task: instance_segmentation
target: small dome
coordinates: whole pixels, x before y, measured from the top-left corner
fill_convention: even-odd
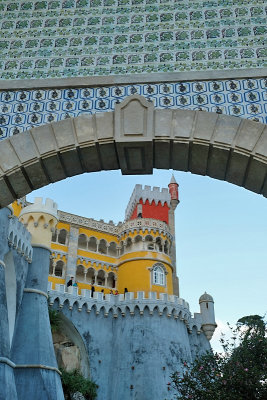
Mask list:
[[[214,302],[213,297],[205,292],[204,294],[200,296],[199,301],[199,303],[203,302],[208,301]]]

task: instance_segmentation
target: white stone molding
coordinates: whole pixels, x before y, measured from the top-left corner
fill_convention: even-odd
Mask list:
[[[163,263],[167,264],[173,271],[173,267],[171,263],[166,260],[164,260],[157,258],[149,257],[143,256],[145,257],[136,257],[124,260],[119,263],[118,263],[117,267],[120,267],[122,264],[133,261],[144,260],[144,259],[147,260],[155,261],[157,263]],[[145,252],[147,252],[146,250]]]
[[[9,365],[10,367],[15,368],[16,366],[16,364],[12,362],[12,361],[5,357],[0,357],[0,363],[3,363]]]
[[[40,290],[31,288],[24,288],[24,292],[27,293],[33,293],[42,295],[47,298],[48,298],[48,297],[47,293],[44,292]]]
[[[81,296],[76,294],[52,290],[49,291],[50,305],[54,305],[54,302],[58,302],[60,310],[66,305],[71,311],[76,304],[79,311],[85,310],[88,313],[94,310],[96,315],[99,315],[102,309],[105,317],[107,317],[110,312],[113,318],[117,318],[119,313],[120,315],[125,316],[128,310],[133,317],[136,311],[142,316],[146,307],[147,307],[151,316],[153,316],[156,312],[160,317],[165,315],[169,318],[180,319],[178,320],[183,321],[189,333],[192,333],[194,327],[199,335],[202,331],[202,327],[203,323],[201,314],[196,312],[192,318],[188,304],[185,300],[173,295],[169,295],[166,293],[161,293],[158,300],[156,292],[149,292],[149,296],[147,299],[144,292],[136,292],[138,293],[129,292],[124,295],[123,294],[115,295],[106,294],[104,299],[103,293],[95,291],[93,297],[91,297],[91,290],[83,289]]]
[[[62,375],[58,368],[50,366],[48,366],[40,364],[23,364],[21,365],[15,365],[15,368],[33,368],[42,369],[51,370],[57,372],[60,376]]]
[[[91,297],[91,290],[83,289],[82,291],[82,295],[74,295],[66,292],[51,290],[49,291],[50,305],[52,305],[57,301],[60,309],[61,309],[65,306],[72,310],[75,304],[80,312],[84,308],[88,314],[89,313],[94,310],[97,316],[100,312],[102,309],[105,316],[109,316],[110,311],[115,319],[120,314],[124,317],[128,310],[131,315],[134,315],[136,311],[142,316],[146,307],[147,307],[151,316],[153,316],[155,312],[161,316],[165,315],[169,318],[172,317],[184,322],[190,334],[195,326],[197,333],[201,333],[202,331],[201,327],[203,323],[201,314],[197,313],[192,317],[189,309],[189,305],[185,300],[174,295],[169,295],[166,293],[161,293],[158,300],[156,292],[149,292],[149,296],[147,299],[144,292],[136,292],[138,293],[129,292],[124,295],[123,294],[115,295],[106,294],[104,299],[103,293],[95,291],[93,297]]]
[[[57,205],[52,199],[47,198],[45,199],[45,203],[43,205],[43,198],[41,197],[36,197],[34,201],[35,202],[28,205],[22,209],[20,215],[20,219],[25,213],[27,214],[38,213],[45,214],[43,213],[48,214],[52,216],[58,220]]]

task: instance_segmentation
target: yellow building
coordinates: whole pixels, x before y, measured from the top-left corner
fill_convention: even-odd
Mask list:
[[[125,289],[131,292],[143,291],[147,293],[151,291],[159,293],[178,294],[178,286],[175,267],[174,228],[174,211],[178,203],[178,186],[173,177],[168,189],[153,188],[136,184],[125,213],[125,222],[115,225],[112,221],[108,223],[78,216],[61,211],[57,211],[59,220],[52,237],[50,266],[49,271],[49,286],[60,291],[78,291],[75,293],[90,296],[92,285],[96,291],[102,291],[106,294],[112,292],[124,293]],[[13,210],[18,214],[22,208],[16,203]],[[72,279],[72,287],[67,288],[67,283]]]

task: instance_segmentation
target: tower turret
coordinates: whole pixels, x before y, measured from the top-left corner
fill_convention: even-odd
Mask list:
[[[201,314],[202,318],[202,329],[208,340],[212,338],[214,332],[217,325],[215,321],[214,305],[214,301],[211,295],[210,295],[205,292],[199,299],[200,309]]]
[[[169,222],[170,231],[173,237],[172,246],[170,254],[172,260],[173,270],[173,286],[174,294],[179,296],[179,283],[176,270],[176,253],[175,232],[175,210],[177,206],[179,203],[178,185],[174,177],[174,175],[173,174],[170,182],[168,186],[169,188],[170,201],[169,216]]]
[[[38,392],[38,400],[46,400],[49,392],[54,400],[64,400],[60,377],[60,372],[57,367],[53,345],[48,312],[47,301],[47,286],[49,267],[52,232],[56,225],[58,219],[57,212],[57,204],[47,198],[44,205],[41,198],[36,198],[34,203],[21,210],[20,217],[20,221],[26,225],[32,236],[33,257],[31,265],[28,271],[21,304],[17,317],[11,355],[13,360],[17,365],[15,372],[15,377],[17,385],[18,399],[35,398]],[[30,375],[32,379],[31,385],[21,385]]]
[[[52,233],[56,225],[58,220],[57,209],[57,204],[50,199],[46,199],[45,203],[44,205],[41,198],[35,198],[35,202],[22,209],[20,214],[19,219],[27,228],[27,230],[31,233],[32,237],[32,245],[35,247],[39,246],[46,247],[50,249]]]

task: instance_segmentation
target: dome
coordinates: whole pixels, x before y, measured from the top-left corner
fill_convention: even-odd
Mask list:
[[[214,302],[213,297],[205,292],[204,294],[200,296],[199,301],[199,303],[203,302],[208,301]]]

